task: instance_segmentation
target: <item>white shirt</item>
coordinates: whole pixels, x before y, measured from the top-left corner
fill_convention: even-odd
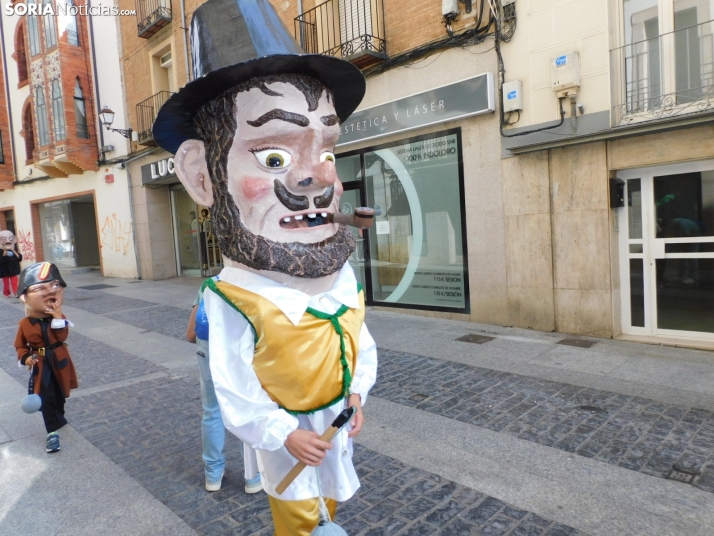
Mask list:
[[[345,407],[346,401],[342,400],[327,408],[308,415],[291,415],[273,402],[262,387],[252,366],[255,335],[251,326],[243,316],[207,287],[204,296],[209,325],[210,368],[225,427],[240,439],[257,450],[258,463],[265,491],[272,496],[285,500],[303,500],[319,496],[315,467],[307,467],[281,496],[276,493],[275,488],[297,461],[284,446],[287,436],[298,428],[312,430],[321,435]],[[251,272],[233,267],[225,267],[218,279],[259,295],[277,306],[294,325],[298,324],[308,307],[333,315],[343,304],[351,308],[360,308],[355,276],[350,265],[344,264],[331,290],[312,296]],[[348,500],[360,486],[352,462],[352,442],[345,429],[332,440],[333,448],[328,453],[319,467],[322,495],[339,501]],[[359,349],[350,392],[359,394],[363,405],[376,379],[377,359],[376,344],[363,323],[359,338]]]

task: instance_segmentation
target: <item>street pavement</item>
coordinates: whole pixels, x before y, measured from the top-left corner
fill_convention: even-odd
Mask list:
[[[380,349],[379,377],[365,407],[367,425],[356,442],[354,458],[362,485],[355,497],[338,508],[337,521],[351,536],[406,535],[712,535],[714,523],[714,355],[710,352],[497,327],[370,309],[366,321]],[[0,535],[85,535],[109,532],[116,535],[273,534],[267,497],[244,494],[240,443],[232,435],[226,439],[227,470],[222,491],[210,494],[204,490],[200,426],[201,411],[194,345],[182,339],[200,279],[184,277],[161,282],[105,279],[95,273],[69,275],[64,312],[75,324],[68,341],[81,383],[66,404],[69,425],[61,430],[62,451],[46,455],[41,415],[21,413],[18,405],[27,388],[27,371],[17,366],[12,341],[23,312],[18,300],[1,298],[0,331],[5,341],[0,347]]]

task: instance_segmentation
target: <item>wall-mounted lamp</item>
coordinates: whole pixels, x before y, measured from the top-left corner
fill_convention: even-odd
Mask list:
[[[102,121],[108,131],[116,132],[120,134],[126,138],[131,139],[132,137],[132,129],[119,129],[111,128],[114,118],[114,112],[105,104],[99,113]]]

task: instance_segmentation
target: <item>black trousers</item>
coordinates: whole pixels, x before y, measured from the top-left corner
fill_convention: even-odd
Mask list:
[[[50,433],[58,430],[68,423],[64,416],[65,412],[64,408],[65,404],[65,398],[54,372],[50,371],[50,380],[47,386],[41,386],[40,395],[42,402],[41,410],[47,432]],[[35,378],[36,381],[41,381],[41,378]]]

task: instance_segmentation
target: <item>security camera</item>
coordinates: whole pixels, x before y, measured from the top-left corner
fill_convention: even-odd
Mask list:
[[[118,168],[122,170],[124,170],[126,168],[126,164],[123,162],[119,162],[118,164]]]

